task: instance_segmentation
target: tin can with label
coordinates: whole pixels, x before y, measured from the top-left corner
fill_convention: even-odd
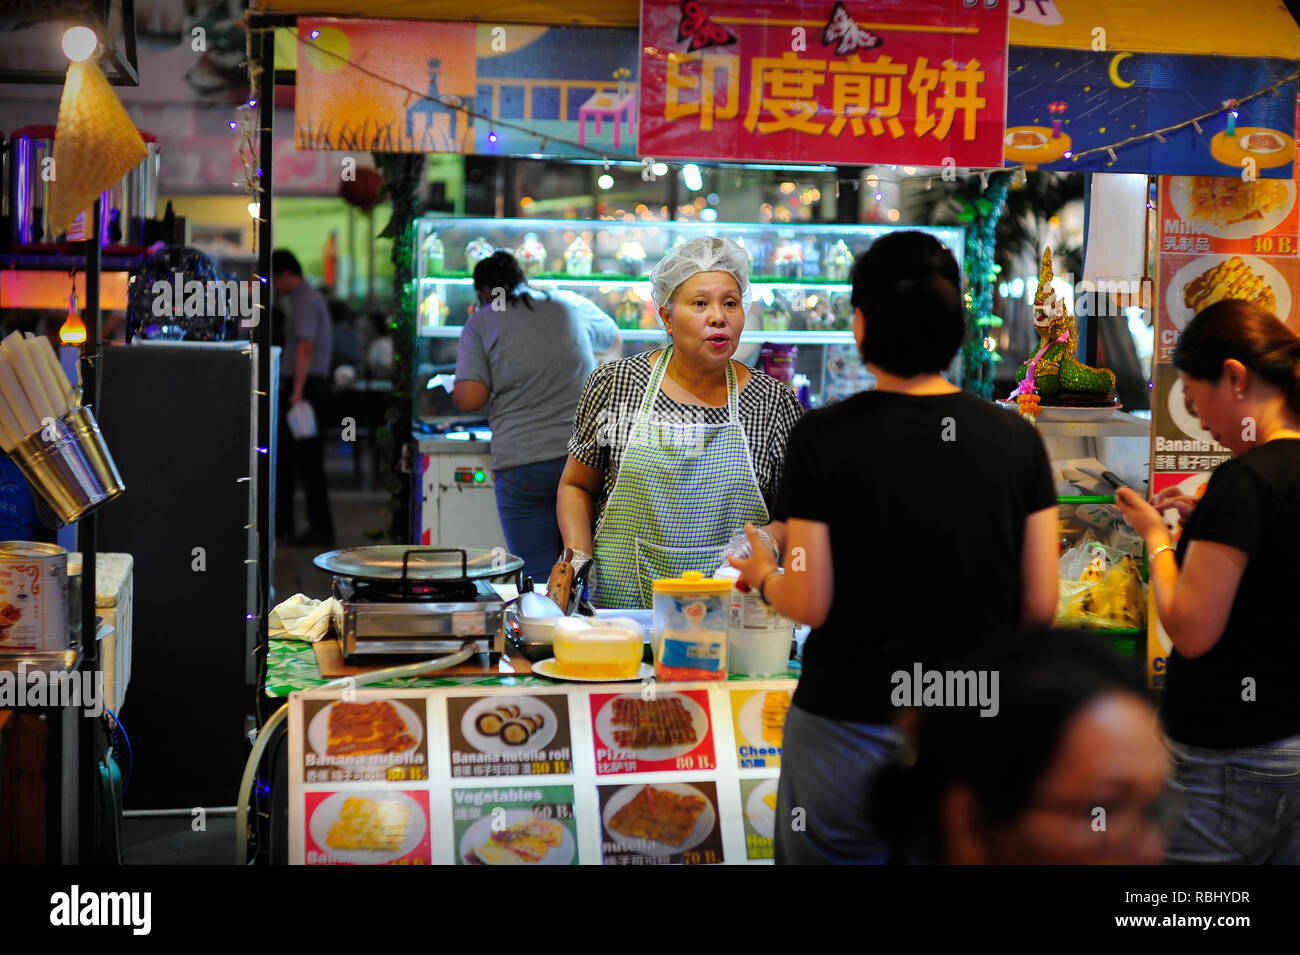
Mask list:
[[[0,541],[0,652],[64,651],[69,649],[67,552],[56,545],[23,541]]]

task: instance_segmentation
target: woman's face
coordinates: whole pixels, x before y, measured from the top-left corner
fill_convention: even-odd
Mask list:
[[[1067,726],[1056,754],[1036,787],[1032,804],[1013,822],[1001,826],[977,822],[945,833],[946,844],[958,849],[956,861],[996,864],[1159,864],[1163,856],[1170,807],[1165,787],[1171,764],[1160,734],[1154,709],[1144,700],[1129,692],[1113,692],[1098,698],[1077,713]],[[948,819],[973,818],[974,813],[949,814]]]
[[[1228,373],[1221,374],[1218,382],[1212,382],[1192,377],[1180,371],[1186,410],[1199,419],[1202,428],[1210,433],[1212,438],[1235,454],[1241,454],[1249,445],[1241,438],[1244,427],[1242,404],[1235,400],[1235,386]]]
[[[672,339],[675,353],[690,363],[704,369],[722,369],[736,350],[745,319],[740,289],[735,277],[727,271],[698,272],[679,287],[669,305],[660,308],[660,315]]]

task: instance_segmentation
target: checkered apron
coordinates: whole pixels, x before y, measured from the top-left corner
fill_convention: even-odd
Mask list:
[[[652,603],[652,584],[655,579],[675,578],[692,569],[710,576],[720,565],[723,551],[732,533],[747,522],[762,526],[770,518],[755,474],[745,431],[738,420],[736,375],[730,361],[727,366],[728,422],[724,424],[676,424],[650,420],[652,409],[671,356],[671,346],[660,355],[644,395],[593,545],[598,577],[595,603],[602,608],[649,608]]]

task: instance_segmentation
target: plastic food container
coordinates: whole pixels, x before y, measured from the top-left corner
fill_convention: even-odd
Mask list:
[[[561,675],[587,679],[627,680],[637,678],[644,651],[644,637],[640,627],[632,620],[624,618],[598,620],[563,617],[555,620],[551,635],[557,670]]]
[[[735,584],[741,574],[735,568],[727,567],[717,571],[717,577],[730,581],[733,585],[729,597],[729,624],[727,663],[730,674],[746,676],[786,676],[794,634],[794,622],[778,614],[753,591],[741,591]]]
[[[653,583],[653,628],[656,679],[669,681],[721,680],[727,677],[727,647],[732,581],[706,578],[698,572],[688,571],[680,578],[664,578]]]

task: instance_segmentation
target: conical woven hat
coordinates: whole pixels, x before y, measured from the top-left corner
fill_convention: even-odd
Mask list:
[[[65,231],[80,213],[88,209],[102,192],[116,184],[123,176],[147,157],[147,148],[98,64],[87,61],[70,63],[59,110],[54,150],[55,174],[51,187],[50,224],[56,233]]]

